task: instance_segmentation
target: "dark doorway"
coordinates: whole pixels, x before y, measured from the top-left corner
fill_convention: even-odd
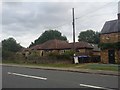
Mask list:
[[[115,62],[115,50],[108,50],[108,55],[109,63],[114,64]]]

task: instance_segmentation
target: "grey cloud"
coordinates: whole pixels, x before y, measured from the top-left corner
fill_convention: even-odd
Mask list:
[[[56,29],[62,32],[63,34],[64,35],[68,37],[69,41],[72,41],[72,12],[71,8],[75,7],[75,17],[80,17],[76,22],[76,42],[77,40],[78,33],[82,31],[82,30],[91,29],[99,31],[106,20],[114,19],[116,14],[116,6],[115,9],[113,9],[114,5],[118,4],[116,3],[111,3],[107,5],[104,4],[107,4],[105,3],[96,3],[98,2],[90,3],[84,3],[86,2],[78,3],[59,3],[53,2],[55,3],[47,2],[26,2],[18,3],[20,2],[15,3],[11,3],[7,2],[9,3],[4,3],[2,13],[3,34],[5,37],[10,36],[10,35],[15,37],[19,41],[20,41],[22,45],[28,46],[29,45],[28,43],[32,42],[44,32],[44,30],[51,29]],[[57,28],[53,28],[57,26],[61,26],[62,27]],[[102,9],[98,10],[99,6],[103,8]],[[62,26],[64,23],[69,23],[63,26]],[[103,5],[106,5],[104,7],[102,7]],[[109,14],[106,13],[111,13]],[[22,40],[27,40],[25,41]]]
[[[120,13],[120,0],[118,3],[118,13]]]

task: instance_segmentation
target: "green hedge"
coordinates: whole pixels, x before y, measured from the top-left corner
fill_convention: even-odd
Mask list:
[[[99,46],[102,50],[112,48],[116,49],[120,49],[120,42],[116,42],[118,43],[100,43]]]
[[[65,52],[61,54],[53,52],[54,53],[49,53],[48,56],[51,57],[58,59],[72,59],[74,52],[72,51],[65,51]]]

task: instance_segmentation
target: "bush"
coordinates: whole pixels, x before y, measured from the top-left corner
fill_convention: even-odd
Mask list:
[[[120,48],[120,42],[116,42],[118,43],[101,43],[98,45],[102,50],[111,48],[118,49]]]
[[[14,52],[6,51],[2,51],[2,59],[5,60],[9,60],[7,59],[11,60],[9,59],[14,59],[15,55],[15,53]]]
[[[47,54],[47,56],[52,57],[56,57],[60,54],[55,52],[51,52]]]
[[[74,54],[74,52],[72,51],[66,51],[66,52],[62,54],[63,58],[68,59],[72,59]]]
[[[72,59],[74,52],[72,51],[67,51],[61,54],[54,52],[48,54],[49,57],[55,59]]]
[[[69,51],[64,52],[66,53],[62,53],[65,55],[73,56],[73,55],[75,52],[71,50]]]

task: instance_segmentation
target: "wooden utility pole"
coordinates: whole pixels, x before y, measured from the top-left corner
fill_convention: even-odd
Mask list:
[[[74,8],[72,8],[73,20],[72,24],[73,26],[73,51],[75,51],[75,25],[74,12]]]

